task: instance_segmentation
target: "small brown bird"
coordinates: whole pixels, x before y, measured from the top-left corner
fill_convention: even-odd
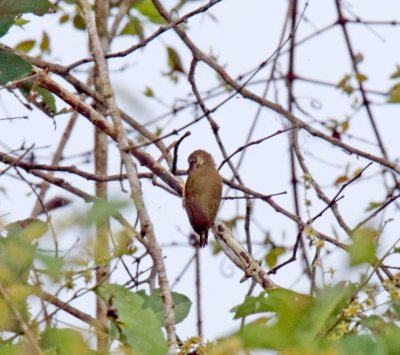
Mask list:
[[[208,231],[215,221],[216,215],[220,205],[222,193],[222,179],[215,165],[215,163],[211,155],[205,151],[201,150],[195,150],[188,158],[189,165],[188,176],[185,186],[184,193],[184,199],[183,203],[194,231],[198,234],[200,238],[199,243],[200,247],[204,247],[207,243],[208,235]]]

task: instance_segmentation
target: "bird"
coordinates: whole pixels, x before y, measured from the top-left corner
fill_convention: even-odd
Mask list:
[[[191,225],[194,230],[199,236],[199,246],[203,247],[207,245],[208,237],[208,231],[214,222],[220,205],[222,194],[222,178],[217,169],[212,155],[203,150],[196,150],[189,155],[188,159],[189,167],[187,172],[188,174],[184,189],[183,204],[188,216]]]

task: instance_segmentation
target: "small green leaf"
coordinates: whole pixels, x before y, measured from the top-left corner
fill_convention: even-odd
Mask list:
[[[339,82],[336,86],[338,88],[343,89],[347,86],[350,79],[351,78],[350,75],[346,74]]]
[[[39,107],[47,114],[51,117],[52,117],[56,114],[57,110],[54,96],[51,92],[46,89],[42,88],[37,88],[37,90],[38,96],[36,101]]]
[[[367,80],[368,78],[368,77],[361,73],[356,73],[355,78],[356,76],[356,78],[359,82],[363,82]]]
[[[23,341],[25,340],[21,340],[21,342],[16,344],[0,344],[0,353],[3,355],[13,355],[28,354],[32,351],[30,344],[25,342]]]
[[[76,29],[81,30],[85,30],[85,23],[81,15],[77,14],[76,14],[73,19],[73,24]]]
[[[38,219],[28,218],[24,220],[20,220],[9,224],[3,227],[8,231],[8,237],[14,237],[22,235],[27,239],[33,241],[31,240],[37,239],[43,236],[48,231],[49,227],[47,223],[42,221]]]
[[[145,89],[146,90],[142,93],[146,96],[149,97],[154,97],[154,92],[152,88],[147,86]]]
[[[14,24],[19,27],[23,28],[23,26],[29,23],[30,23],[30,21],[25,19],[21,17],[20,18],[16,18],[14,21]]]
[[[49,1],[45,0],[34,0],[36,1],[28,0],[11,0],[13,1],[5,0],[0,0],[0,18],[4,16],[14,16],[19,15],[23,13],[34,13],[40,15],[45,14],[49,12],[52,5]]]
[[[396,301],[398,302],[394,302],[392,305],[392,307],[397,316],[397,318],[399,318],[400,320],[400,301]]]
[[[346,306],[347,306],[356,289],[354,285],[350,283],[341,282],[333,286],[327,286],[317,291],[317,294],[312,307],[308,313],[307,318],[310,322],[310,328],[305,330],[306,332],[310,332],[312,327],[315,335],[322,333],[329,329],[331,329],[332,325],[336,324],[338,317]]]
[[[307,339],[313,336],[311,325],[305,322],[310,323],[308,314],[312,303],[312,298],[286,289],[273,289],[268,291],[268,297],[264,297],[260,299],[261,303],[257,304],[257,300],[252,300],[249,309],[243,312],[243,309],[238,309],[238,315],[250,315],[252,311],[257,314],[260,310],[274,313],[274,322],[268,322],[271,317],[262,317],[242,328],[237,334],[241,339],[245,348],[261,348],[277,350],[281,350],[294,346],[299,339],[304,343],[310,340]]]
[[[218,255],[222,250],[222,249],[219,243],[218,243],[214,240],[213,244],[212,245],[212,255]]]
[[[133,237],[131,232],[126,229],[124,229],[119,232],[115,234],[115,255],[118,256],[128,255],[132,255],[137,251],[137,247],[133,245],[134,237]]]
[[[144,299],[138,294],[130,291],[122,286],[114,284],[103,284],[95,291],[109,306],[109,313],[111,320],[118,330],[120,334],[120,341],[130,346],[137,353],[160,355],[164,355],[167,351],[167,344],[161,330],[161,325],[157,317],[151,308],[143,308],[144,304]]]
[[[395,79],[400,78],[400,65],[396,65],[396,70],[390,77],[391,79]]]
[[[361,354],[366,355],[383,354],[387,354],[383,347],[379,347],[371,335],[365,335],[356,335],[345,337],[339,340],[339,344],[340,354]]]
[[[249,315],[266,312],[274,312],[278,313],[286,311],[290,311],[290,308],[297,309],[298,307],[298,311],[308,304],[310,300],[308,297],[290,290],[284,289],[272,289],[268,291],[263,291],[257,296],[253,296],[247,297],[245,301],[241,304],[232,308],[231,312],[235,312],[234,319],[245,317]]]
[[[343,133],[347,131],[349,127],[349,121],[347,120],[342,122],[341,121],[341,125],[340,123],[342,130]]]
[[[339,176],[334,182],[335,185],[339,185],[348,181],[349,179],[348,177],[343,175],[344,176]]]
[[[356,169],[355,169],[352,175],[354,177],[358,175],[362,172],[363,168],[358,168]]]
[[[372,263],[376,261],[376,254],[377,240],[378,232],[372,228],[366,227],[365,228],[361,228],[352,233],[352,239],[353,243],[348,247],[352,265],[358,265],[362,263]]]
[[[176,72],[180,72],[182,73],[186,72],[184,71],[180,57],[177,51],[172,47],[168,46],[167,48],[168,60],[168,65],[170,69],[169,75]]]
[[[157,126],[155,131],[154,134],[156,137],[160,137],[162,133],[162,128],[158,126]]]
[[[29,274],[36,252],[36,246],[32,242],[44,234],[48,227],[44,222],[31,218],[11,223],[4,227],[7,231],[7,238],[0,238],[0,282],[6,286],[26,284]]]
[[[342,89],[343,92],[349,95],[354,91],[354,90],[351,84],[350,85],[351,76],[347,74],[339,81],[338,85],[337,83],[337,88]]]
[[[382,206],[384,204],[381,202],[375,202],[371,201],[368,206],[365,210],[365,212],[368,212],[373,210]]]
[[[399,83],[395,85],[389,90],[389,97],[388,102],[391,103],[400,103],[400,83]]]
[[[82,334],[75,330],[71,329],[47,328],[41,333],[40,339],[40,347],[44,350],[46,354],[68,355],[75,354],[90,355],[94,355],[97,353],[95,351],[91,350],[84,340]]]
[[[27,62],[23,59],[15,54],[4,51],[0,51],[0,85],[4,85],[11,81],[22,78],[29,75],[31,72],[31,68],[32,68],[31,64]]]
[[[5,17],[0,17],[0,37],[4,36],[12,26],[14,23],[14,17],[12,16],[3,16]]]
[[[271,307],[268,300],[268,294],[263,291],[258,296],[254,296],[246,297],[245,301],[241,304],[232,308],[230,312],[235,312],[234,319],[236,319],[263,312],[267,312],[272,311]]]
[[[36,41],[34,40],[26,40],[19,43],[15,46],[16,49],[24,52],[28,52],[33,49],[34,45],[35,47]]]
[[[40,44],[40,48],[42,52],[46,52],[50,53],[49,44],[49,37],[46,31],[44,31],[42,35],[42,39]]]
[[[120,33],[120,35],[138,35],[143,36],[144,30],[143,32],[143,27],[140,21],[137,17],[131,17],[124,27]]]
[[[153,4],[151,0],[139,0],[141,1],[134,2],[133,8],[137,9],[137,10],[151,22],[157,24],[166,24],[166,22],[159,13],[155,6]]]
[[[63,261],[64,260],[60,258],[56,258],[45,254],[39,254],[38,257],[43,263],[47,268],[44,272],[47,275],[52,278],[54,282],[59,282],[62,276]]]
[[[274,267],[277,263],[278,259],[279,256],[283,255],[286,251],[286,249],[282,247],[274,247],[268,252],[265,258],[265,260],[269,268],[270,268]]]
[[[121,209],[127,205],[127,202],[123,201],[117,201],[97,200],[93,205],[87,216],[87,223],[105,222],[109,218],[115,215]]]
[[[243,220],[245,219],[244,217],[240,215],[237,215],[232,218],[227,220],[223,220],[223,222],[227,227],[229,230],[233,230],[237,225],[238,222]]]
[[[138,292],[143,298],[145,300],[144,307],[150,307],[155,313],[159,320],[161,324],[165,324],[165,313],[164,304],[162,300],[161,293],[160,289],[154,289],[149,297],[143,292]],[[186,318],[189,313],[191,307],[191,303],[190,299],[186,296],[182,294],[175,292],[171,292],[172,297],[174,305],[175,315],[175,320],[176,324],[180,323]]]
[[[69,15],[67,14],[62,15],[59,19],[59,24],[63,24],[68,22],[69,20]]]
[[[378,333],[383,329],[385,325],[385,320],[380,317],[376,315],[372,315],[367,318],[361,320],[361,324],[368,328],[369,329],[374,332],[378,332]]]
[[[37,86],[36,82],[32,80],[28,80],[23,83],[20,88],[21,93],[31,102],[50,117],[54,117],[57,111],[55,99],[54,95],[46,89]]]

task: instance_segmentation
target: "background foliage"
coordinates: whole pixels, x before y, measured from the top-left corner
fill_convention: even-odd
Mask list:
[[[153,354],[174,353],[200,353],[231,354],[254,349],[266,349],[289,354],[397,354],[400,347],[399,261],[399,152],[398,147],[400,87],[397,46],[400,22],[391,18],[400,4],[388,0],[381,4],[360,5],[357,1],[291,1],[272,4],[254,0],[245,5],[227,1],[98,0],[94,1],[0,0],[0,72],[1,98],[0,176],[2,228],[0,243],[0,352],[6,354],[34,353],[85,354],[115,352]],[[205,250],[198,250],[180,202],[188,154],[198,147],[213,152],[224,180],[224,200],[214,230],[215,241]]]

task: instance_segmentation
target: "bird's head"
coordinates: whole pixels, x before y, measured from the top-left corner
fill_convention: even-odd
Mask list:
[[[190,154],[188,158],[189,167],[188,171],[190,171],[194,169],[199,168],[203,166],[215,166],[215,163],[212,156],[207,152],[203,150],[197,150]]]

